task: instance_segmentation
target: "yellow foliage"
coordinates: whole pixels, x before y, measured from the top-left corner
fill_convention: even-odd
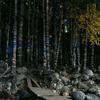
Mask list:
[[[88,13],[86,8],[86,10],[84,10],[84,15],[81,8],[80,10],[78,7],[74,8],[76,7],[71,8],[71,12],[74,12],[69,14],[70,18],[77,20],[78,28],[81,29],[86,30],[88,32],[88,36],[86,36],[86,33],[82,33],[82,38],[83,36],[82,43],[85,41],[85,37],[86,38],[90,39],[91,44],[95,44],[94,43],[97,45],[100,45],[100,38],[97,36],[100,36],[99,33],[100,35],[100,5],[98,10],[97,8],[96,10],[96,4],[89,4],[88,7],[89,5],[89,9]]]

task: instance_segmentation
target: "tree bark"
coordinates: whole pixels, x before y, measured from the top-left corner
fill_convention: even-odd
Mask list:
[[[24,0],[22,0],[21,3],[21,7],[20,20],[19,29],[18,42],[19,43],[18,46],[18,62],[20,68],[22,65],[22,48],[23,44],[22,46],[23,40],[23,19],[24,5]]]

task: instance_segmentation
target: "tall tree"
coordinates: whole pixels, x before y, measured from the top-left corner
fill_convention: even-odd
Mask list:
[[[84,70],[85,68],[86,70],[87,62],[87,46],[88,44],[87,43],[88,41],[86,37],[84,47],[85,47],[84,50],[84,61],[83,72]],[[87,13],[89,13],[89,5],[87,3]],[[86,30],[86,35],[87,37],[88,33]]]
[[[24,0],[21,1],[21,6],[20,19],[19,29],[18,42],[19,43],[18,46],[18,60],[19,66],[22,66],[22,48],[23,44],[22,46],[23,40],[23,19],[24,5]]]
[[[55,65],[55,69],[57,66],[57,64],[59,52],[61,44],[61,36],[62,28],[63,16],[63,1],[61,1],[61,7],[60,5],[61,9],[61,16],[60,21],[59,34],[58,44],[56,54]]]
[[[36,14],[36,65],[38,65],[39,57],[38,59],[39,55],[39,48],[38,37],[39,33],[38,32],[38,14]],[[37,8],[36,8],[38,12],[39,10],[39,0],[37,0]]]
[[[2,55],[1,46],[1,33],[2,35],[1,30],[1,4],[2,0],[0,0],[0,60],[1,58],[1,53]]]
[[[94,72],[94,45],[95,47],[94,43],[92,46],[91,55],[91,68]],[[94,8],[94,13],[95,15],[96,8],[96,4],[92,4]]]
[[[33,46],[34,42],[33,44],[34,40],[33,41],[34,37],[34,13],[33,13],[32,18],[32,23],[31,28],[32,26],[31,31],[32,32],[31,39],[31,66],[33,66]],[[35,10],[35,0],[33,2],[33,11]]]
[[[29,4],[28,17],[28,41],[27,54],[27,67],[29,67],[30,59],[30,51],[31,47],[30,44],[31,46],[30,41],[30,12],[31,4],[31,0],[29,0]]]
[[[47,62],[46,55],[46,39],[45,26],[45,7],[44,0],[43,1],[43,65],[45,69],[46,67]]]
[[[17,44],[17,0],[15,0],[15,10],[14,23],[14,30],[13,43],[13,55],[12,68],[12,72],[14,76],[13,80],[14,86],[13,84],[13,89],[16,89],[16,58]]]
[[[49,0],[46,0],[46,36],[47,34],[46,40],[47,44],[46,42],[47,46],[47,50],[46,48],[47,54],[47,68],[49,71],[50,67],[50,56],[49,43]]]
[[[10,25],[11,13],[11,0],[10,0],[10,4],[9,13],[9,18],[8,27],[7,38],[7,42],[6,55],[6,63],[8,63],[8,53],[12,52],[11,51],[10,47],[9,46],[9,37],[10,29]]]

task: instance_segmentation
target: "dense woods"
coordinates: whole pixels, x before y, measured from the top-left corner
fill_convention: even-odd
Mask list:
[[[39,70],[45,76],[44,80],[47,78],[51,71],[55,71],[60,68],[64,68],[62,67],[65,66],[69,69],[74,70],[73,73],[75,72],[76,73],[83,72],[88,68],[95,72],[96,72],[96,70],[100,64],[100,9],[100,1],[98,0],[0,0],[0,60],[4,60],[8,66],[11,66],[11,72],[13,75],[13,82],[14,84],[13,89],[16,89],[16,68],[20,67],[25,66],[28,68],[34,68]]]

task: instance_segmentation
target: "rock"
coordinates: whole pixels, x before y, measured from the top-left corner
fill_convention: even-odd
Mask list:
[[[4,68],[0,68],[0,73],[2,73],[6,70]]]
[[[90,96],[86,95],[86,100],[92,100],[94,99]]]
[[[100,69],[95,70],[99,73],[100,73]]]
[[[66,76],[66,71],[62,71],[61,75],[64,76]]]
[[[11,90],[12,83],[10,82],[8,82],[7,85],[6,89],[7,88],[6,90],[9,91]]]
[[[100,81],[100,75],[98,78],[97,76],[97,80]]]
[[[89,80],[88,86],[89,85],[93,85],[95,82],[93,80]]]
[[[98,93],[95,93],[96,96],[100,97],[100,92],[96,92]]]
[[[78,80],[72,80],[71,83],[73,86],[77,86],[78,82]]]
[[[72,88],[72,92],[75,92],[77,90],[74,88]]]
[[[53,75],[57,78],[55,79],[59,79],[59,75],[60,74],[56,73]]]
[[[17,82],[21,82],[20,81],[26,78],[25,74],[18,74],[17,77]]]
[[[21,81],[17,81],[17,85],[20,85],[21,83]]]
[[[60,75],[60,80],[61,78],[63,82],[65,85],[69,85],[67,84],[71,81],[65,77],[61,76]]]
[[[33,70],[35,69],[31,68],[26,72],[29,74],[33,72],[35,71]]]
[[[52,92],[55,93],[56,93],[56,90],[53,89]]]
[[[87,95],[86,93],[86,100],[100,100],[100,98],[93,94],[88,93]]]
[[[25,89],[23,90],[22,90],[20,94],[20,98],[21,100],[25,100],[29,98],[30,98],[31,94]]]
[[[78,83],[77,79],[74,84],[76,86]]]
[[[87,85],[82,83],[81,82],[78,86],[79,89],[86,89],[87,87]]]
[[[66,86],[62,86],[64,87],[62,88],[64,92],[69,90],[70,89]]]
[[[87,91],[91,93],[95,93],[98,92],[98,87],[96,86],[91,86]]]
[[[84,100],[85,98],[85,94],[81,91],[76,91],[74,92],[73,92],[70,94],[73,98],[75,100]]]
[[[58,84],[56,89],[58,90],[62,89],[63,85],[62,84]]]
[[[17,95],[16,100],[20,100],[20,96],[18,96]]]
[[[74,85],[74,80],[73,81],[72,79],[71,84]]]
[[[87,69],[84,71],[84,75],[85,74],[91,77],[93,76],[93,74],[92,70]]]
[[[55,89],[57,85],[56,83],[52,82],[51,83],[51,88],[54,88]]]
[[[6,63],[2,60],[0,60],[0,67],[3,67],[5,64]]]
[[[63,91],[63,96],[69,96],[69,95],[68,91],[64,92]]]
[[[78,76],[80,75],[76,74],[71,78],[74,79],[78,78]]]
[[[25,73],[27,73],[27,68],[25,67],[20,67],[22,68],[17,68],[17,72],[20,74]]]
[[[81,79],[81,80],[86,81],[89,79],[89,76],[88,76],[84,74],[82,74]]]

